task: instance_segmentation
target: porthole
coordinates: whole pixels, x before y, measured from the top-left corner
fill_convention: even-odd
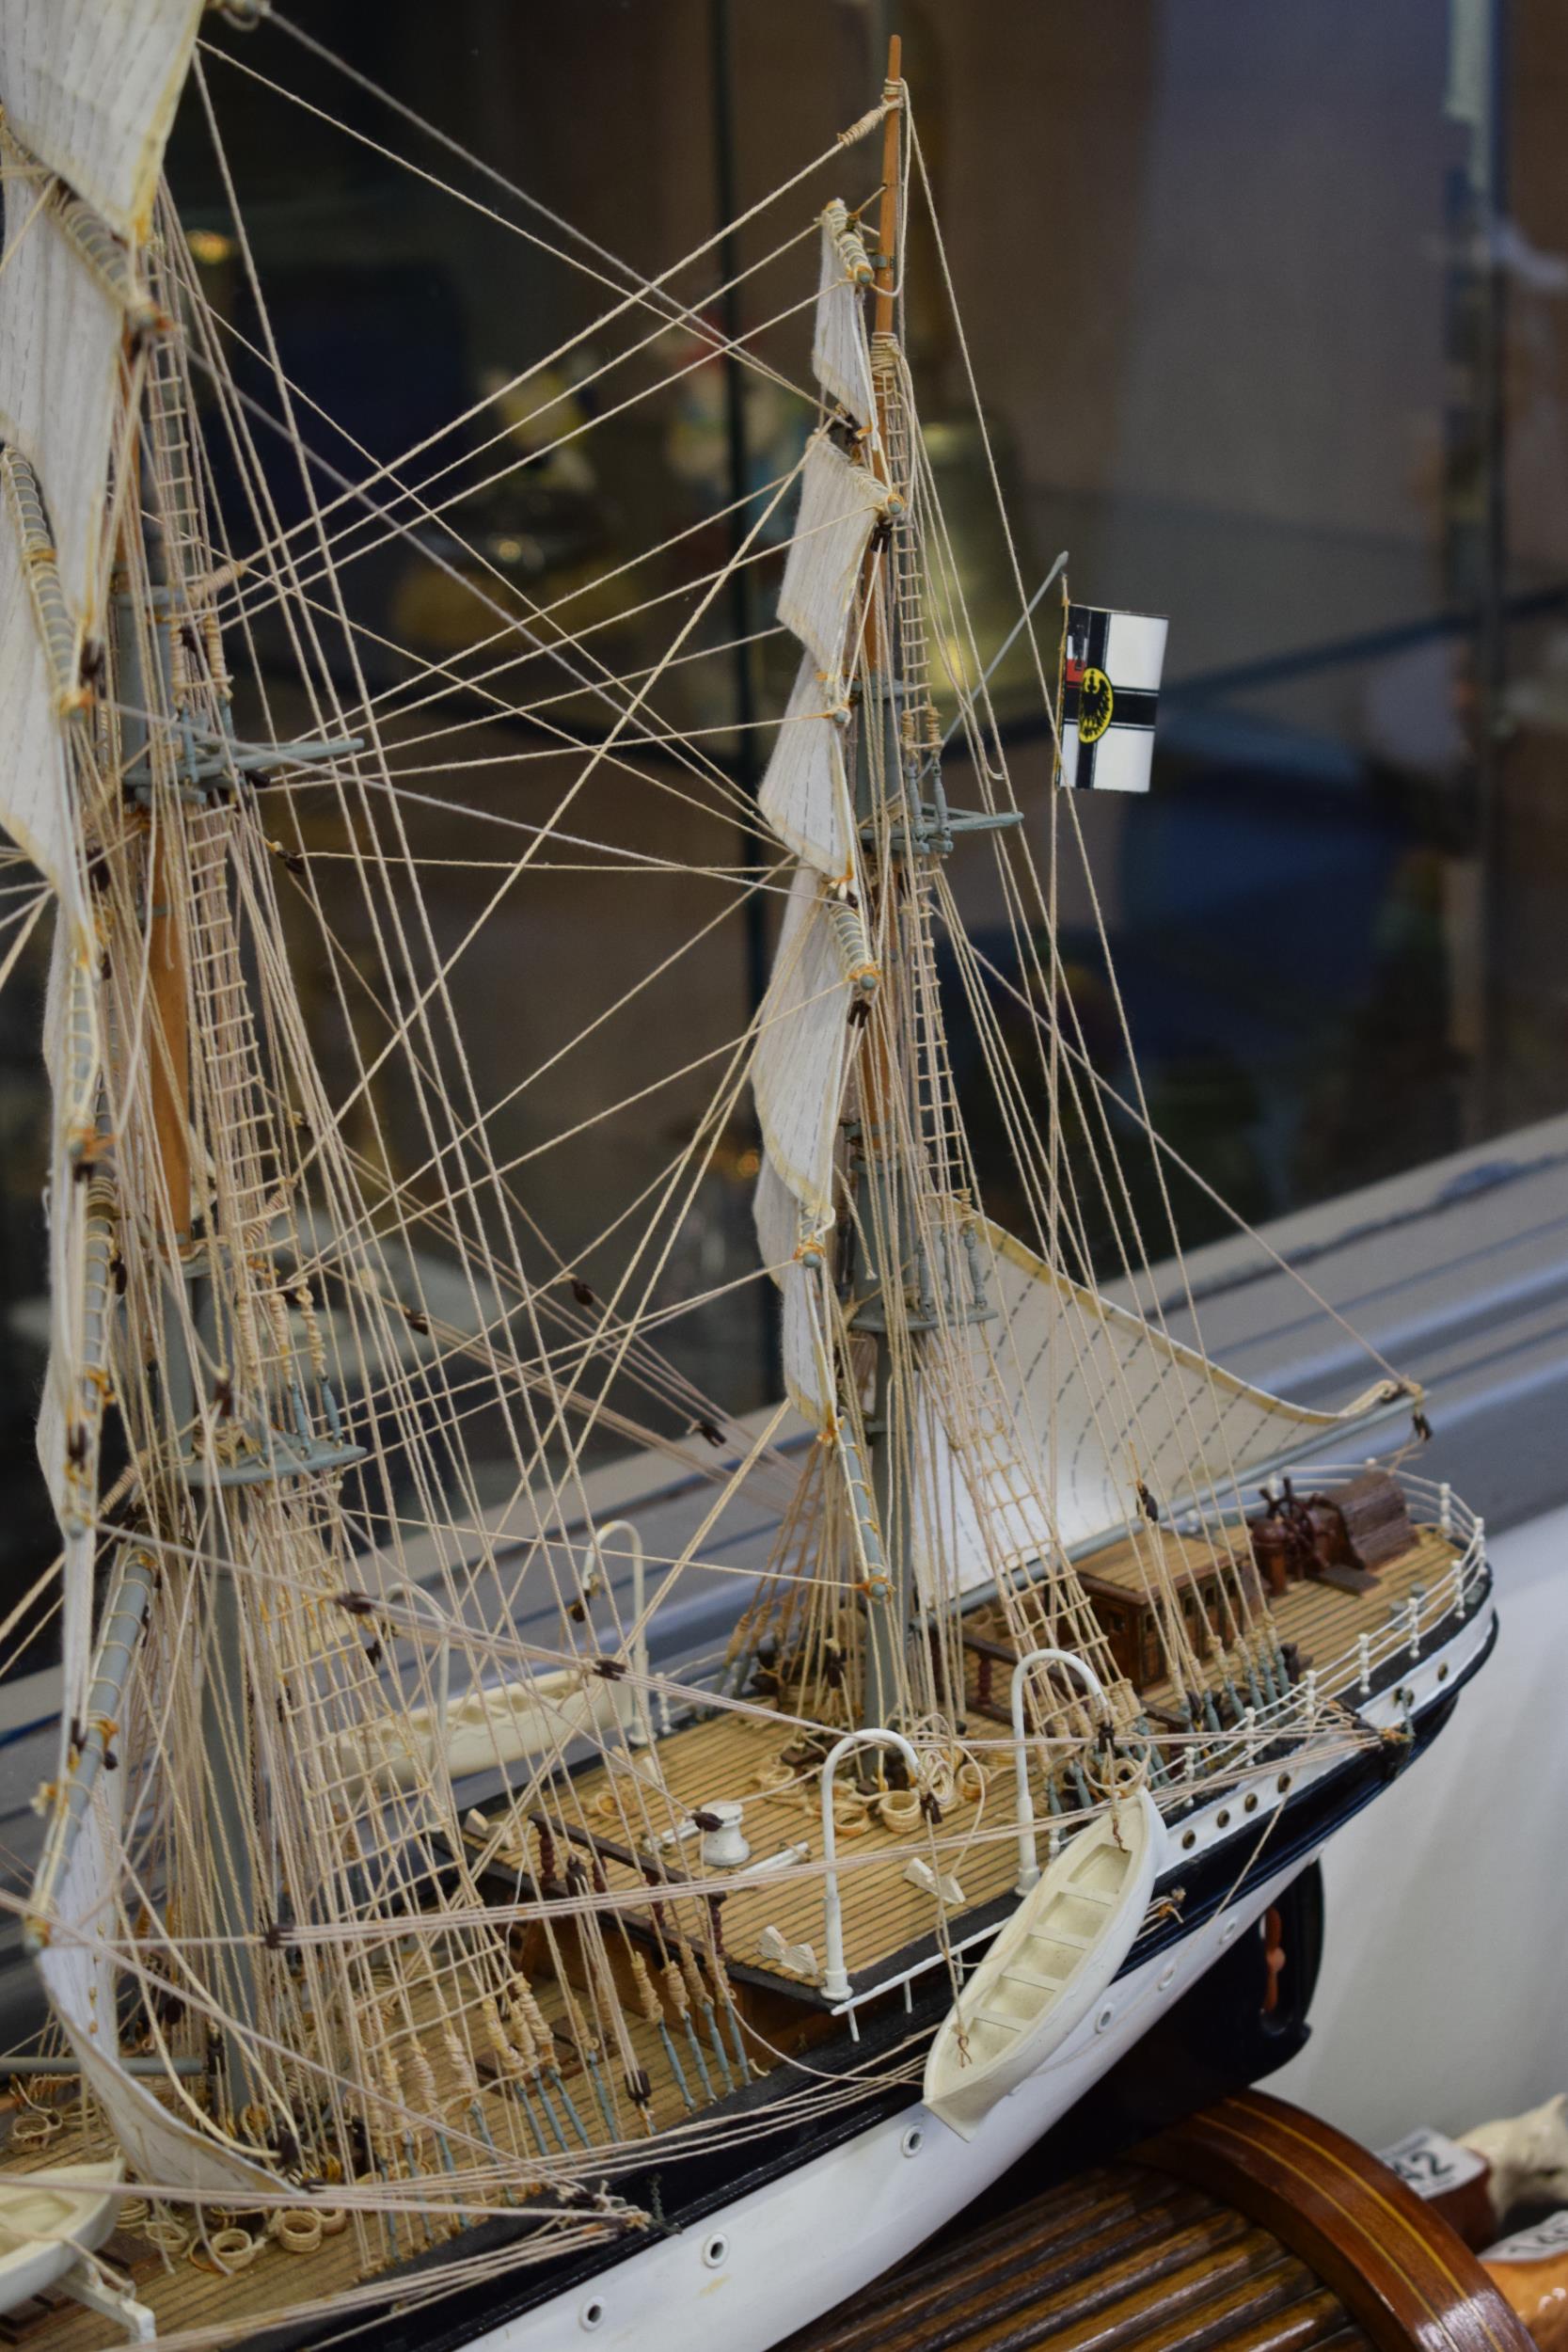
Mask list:
[[[919,2153],[924,2144],[924,2129],[918,2125],[909,2127],[904,2133],[900,2144],[902,2154],[907,2157],[912,2157]]]
[[[1227,1828],[1230,1821],[1230,1814],[1228,1808],[1222,1808],[1216,1816],[1216,1826],[1221,1829]]]
[[[1279,1773],[1276,1786],[1282,1794],[1288,1792],[1292,1784],[1292,1775],[1287,1772]]]
[[[1182,1850],[1191,1850],[1197,1842],[1197,1834],[1195,1829],[1189,1828],[1184,1833],[1181,1840]]]
[[[594,2297],[583,2305],[579,2312],[579,2325],[584,2331],[591,2332],[598,2328],[605,2316],[604,2304]]]
[[[1157,1981],[1157,1990],[1163,1993],[1168,1990],[1175,1980],[1177,1974],[1177,1965],[1174,1961],[1168,1963],[1162,1971]]]
[[[1243,1809],[1248,1814],[1255,1812],[1259,1801],[1257,1792],[1249,1792],[1244,1799]]]
[[[729,2253],[729,2242],[725,2234],[720,2233],[710,2238],[703,2248],[702,2259],[705,2265],[711,2269],[719,2269],[724,2265]]]
[[[1437,1668],[1437,1681],[1444,1682],[1449,1677],[1450,1669],[1449,1661],[1443,1661]]]
[[[1095,2020],[1095,2030],[1097,2034],[1103,2034],[1115,2021],[1117,2012],[1115,2004],[1108,2002],[1101,2007]]]
[[[1233,1915],[1223,1924],[1218,1940],[1221,1949],[1228,1947],[1234,1940],[1239,1931],[1241,1921]]]

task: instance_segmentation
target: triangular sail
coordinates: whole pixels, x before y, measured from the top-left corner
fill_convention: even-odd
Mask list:
[[[231,2199],[269,2186],[267,2174],[234,2150],[221,2149],[199,2126],[194,2110],[182,2117],[120,2066],[115,1959],[125,1773],[102,1768],[107,1759],[107,1732],[101,1724],[87,1733],[94,1772],[79,1769],[75,1785],[53,1820],[28,1924],[40,1972],[57,2022],[114,2130],[116,2139],[141,2177],[183,2194]],[[144,1625],[152,1566],[145,1557],[127,1561],[106,1605],[102,1660],[112,1671],[96,1694],[124,1710],[126,1667]]]
[[[1053,1544],[1067,1557],[1082,1556],[1138,1522],[1149,1501],[1166,1516],[1218,1494],[1234,1508],[1242,1480],[1254,1485],[1289,1461],[1352,1440],[1409,1398],[1403,1384],[1385,1379],[1338,1412],[1300,1406],[1244,1382],[1120,1306],[1057,1272],[1000,1227],[980,1224],[988,1289],[996,1318],[955,1336],[927,1360],[916,1425],[916,1493],[929,1499],[917,1519],[918,1575],[928,1596],[981,1585],[1002,1564],[1025,1565]],[[953,1399],[984,1387],[999,1394],[1003,1413],[984,1429],[956,1412]],[[1017,1501],[1008,1470],[1024,1471],[1035,1494],[1051,1498],[1050,1511]]]

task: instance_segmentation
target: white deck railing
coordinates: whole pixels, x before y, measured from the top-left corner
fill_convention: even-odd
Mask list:
[[[1353,1707],[1370,1694],[1384,1669],[1396,1657],[1418,1661],[1433,1633],[1451,1618],[1462,1623],[1478,1602],[1486,1581],[1484,1521],[1454,1496],[1448,1485],[1403,1474],[1398,1480],[1418,1526],[1437,1531],[1458,1548],[1452,1562],[1427,1588],[1418,1587],[1392,1608],[1387,1623],[1375,1632],[1368,1630],[1328,1665],[1307,1669],[1300,1681],[1269,1705],[1243,1709],[1242,1721],[1220,1734],[1196,1732],[1151,1742],[1153,1752],[1164,1755],[1168,1787],[1245,1772],[1271,1745],[1310,1738],[1331,1702],[1348,1696]],[[843,1968],[842,1924],[832,1843],[828,1836],[825,1895],[831,1979],[822,1989],[854,2026],[854,2010],[864,2002],[902,1986],[908,2005],[912,1979],[994,1932],[988,1927],[853,1994]],[[1062,1740],[1049,1735],[1024,1735],[1022,1725],[1022,1672],[1015,1675],[1014,1757],[1019,1788],[1018,1831],[1021,1842],[1034,1840],[1034,1800],[1027,1782],[1030,1755],[1045,1759]],[[1326,1491],[1361,1474],[1363,1465],[1315,1470],[1314,1488]],[[918,1772],[906,1740],[884,1729],[860,1734],[867,1743],[885,1742],[904,1750],[918,1786]],[[834,1750],[832,1762],[857,1741],[851,1738]]]

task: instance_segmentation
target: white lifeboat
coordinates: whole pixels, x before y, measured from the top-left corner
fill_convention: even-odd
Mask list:
[[[110,2162],[55,2167],[26,2174],[0,2175],[0,2312],[11,2312],[30,2298],[69,2282],[69,2274],[112,2234],[124,2190],[119,2159]]]
[[[338,1766],[355,1803],[370,1788],[378,1795],[420,1785],[443,1785],[492,1768],[557,1754],[577,1738],[600,1739],[618,1725],[623,1731],[636,1723],[636,1694],[585,1668],[555,1669],[470,1693],[445,1708],[418,1706],[399,1714],[384,1714],[338,1736]]]
[[[971,2138],[993,2106],[1048,2060],[1114,1979],[1143,1922],[1165,1846],[1163,1820],[1146,1788],[1141,1787],[1072,1838],[1025,1896],[962,1991],[930,2047],[925,2074],[924,2102],[960,2137]]]

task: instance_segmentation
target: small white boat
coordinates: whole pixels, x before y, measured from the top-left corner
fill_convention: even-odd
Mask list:
[[[552,1670],[467,1694],[446,1708],[420,1706],[377,1718],[339,1736],[340,1769],[353,1801],[360,1802],[368,1786],[383,1794],[426,1782],[458,1781],[476,1772],[558,1753],[577,1738],[597,1740],[615,1727],[635,1727],[636,1694],[584,1667]]]
[[[961,2137],[971,2138],[993,2106],[1049,2058],[1114,1979],[1142,1923],[1164,1849],[1164,1822],[1146,1788],[1073,1837],[1024,1898],[969,1981],[934,2040],[926,2068],[924,2097],[927,2106]]]
[[[30,2298],[60,2285],[83,2257],[95,2251],[112,2233],[122,2196],[121,2163],[116,2161],[61,2166],[24,2175],[0,2176],[0,2312],[10,2312]]]

